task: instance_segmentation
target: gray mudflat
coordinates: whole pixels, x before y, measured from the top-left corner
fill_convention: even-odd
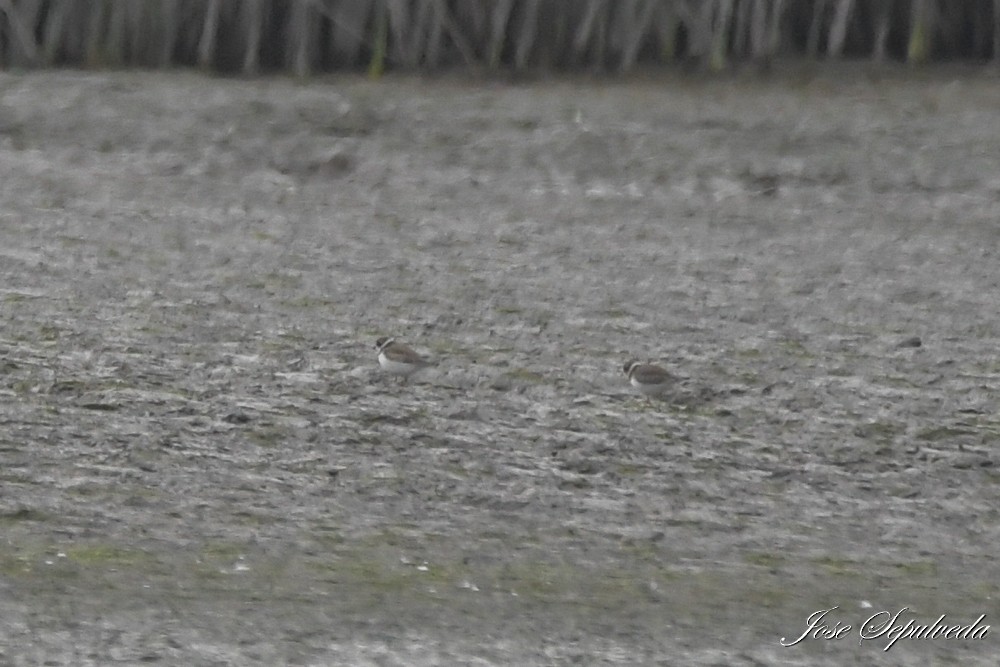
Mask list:
[[[970,71],[873,76],[851,68],[779,80],[486,83],[450,80],[217,80],[193,75],[53,73],[0,76],[0,528],[0,662],[5,664],[322,665],[994,665],[1000,628],[980,640],[871,640],[858,645],[858,625],[875,612],[911,608],[900,618],[965,624],[997,618],[1000,469],[996,388],[1000,380],[1000,81]],[[378,374],[372,344],[379,335],[397,335],[438,362],[405,386]],[[632,357],[656,360],[681,379],[666,400],[649,402],[631,393],[620,367]],[[855,626],[844,639],[778,645],[802,633],[811,612],[838,605],[828,618]]]

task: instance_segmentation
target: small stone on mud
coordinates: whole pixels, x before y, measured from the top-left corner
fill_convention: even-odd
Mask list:
[[[230,413],[223,417],[224,422],[232,424],[245,424],[251,421],[251,417],[245,413],[239,412],[233,412],[235,413]]]

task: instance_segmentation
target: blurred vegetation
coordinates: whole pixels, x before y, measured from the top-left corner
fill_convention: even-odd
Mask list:
[[[677,65],[719,71],[746,61],[765,67],[775,58],[899,60],[914,63],[957,59],[1000,62],[1000,0],[0,0],[0,67],[198,67],[219,72],[253,74],[263,71],[287,71],[299,76],[335,70],[366,70],[374,78],[389,70],[431,71],[456,66],[498,71],[553,69],[625,72],[639,65]]]

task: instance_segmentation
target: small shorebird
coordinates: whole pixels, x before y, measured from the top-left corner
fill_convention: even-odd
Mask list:
[[[381,337],[376,340],[375,347],[378,351],[378,362],[383,371],[391,375],[401,377],[404,383],[411,374],[432,364],[407,345],[391,337]]]
[[[634,359],[624,365],[623,369],[629,380],[630,384],[643,395],[648,398],[662,394],[676,380],[668,372],[659,366],[652,364],[643,364]]]

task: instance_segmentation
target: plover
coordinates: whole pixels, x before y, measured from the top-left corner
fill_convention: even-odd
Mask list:
[[[376,340],[375,347],[378,351],[378,362],[383,371],[391,375],[401,377],[405,382],[411,374],[432,364],[405,344],[391,337],[381,337]]]
[[[624,365],[623,369],[628,378],[631,385],[647,398],[660,395],[674,382],[674,378],[665,369],[653,364],[643,364],[634,359]]]

